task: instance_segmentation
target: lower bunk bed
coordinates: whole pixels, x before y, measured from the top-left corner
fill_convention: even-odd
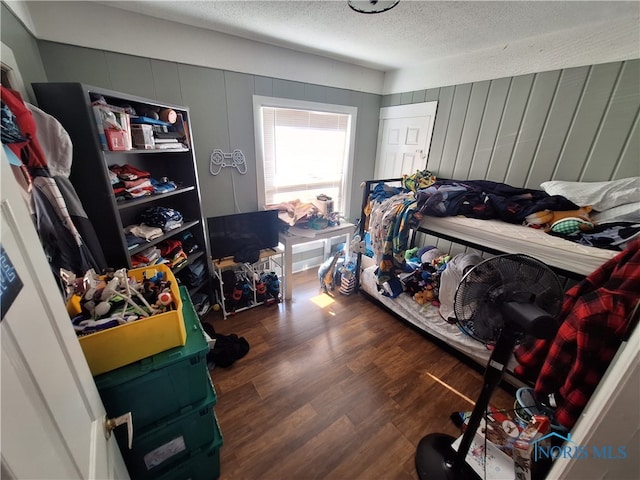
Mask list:
[[[372,300],[378,302],[398,317],[423,333],[438,340],[440,344],[456,351],[474,362],[477,369],[485,366],[490,355],[490,351],[486,346],[472,338],[461,330],[458,326],[448,322],[442,317],[437,307],[430,304],[420,305],[409,295],[400,295],[395,298],[382,294],[378,286],[376,273],[377,265],[371,265],[361,270],[359,286],[360,292],[365,294]],[[509,371],[513,371],[515,360],[509,366]],[[515,379],[511,379],[511,383],[517,383]]]
[[[481,219],[455,215],[439,217],[424,215],[417,224],[413,225],[406,241],[406,250],[430,244],[448,252],[452,256],[465,253],[474,253],[486,258],[503,253],[519,253],[528,255],[546,264],[564,280],[567,289],[619,254],[619,250],[592,247],[549,234],[543,230],[507,222],[497,219]],[[380,246],[373,248],[374,240],[370,244],[369,255],[358,253],[356,276],[356,284],[359,291],[382,305],[403,321],[416,328],[426,335],[451,348],[464,358],[471,360],[480,368],[485,368],[491,352],[491,348],[471,337],[449,317],[442,314],[443,310],[437,302],[420,304],[408,293],[396,293],[385,288],[380,277]],[[364,182],[360,236],[363,240],[370,232],[370,203],[375,189],[381,185],[394,190],[403,179],[385,179]],[[513,356],[506,370],[511,373],[504,378],[513,385],[522,386],[524,380],[512,374],[517,364]],[[640,226],[636,227],[635,238],[640,232]],[[403,252],[393,251],[396,258]],[[394,239],[394,250],[397,246],[397,239]],[[440,238],[445,240],[443,247]]]

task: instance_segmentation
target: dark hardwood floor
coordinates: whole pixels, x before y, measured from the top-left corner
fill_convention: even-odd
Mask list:
[[[418,479],[414,466],[415,449],[421,438],[431,431],[459,435],[449,416],[452,412],[471,409],[482,383],[482,374],[451,355],[361,295],[327,297],[320,294],[316,270],[293,275],[293,300],[277,305],[256,307],[223,320],[220,313],[212,313],[207,319],[219,333],[243,335],[250,344],[250,352],[228,369],[216,367],[211,372],[218,399],[216,411],[224,439],[221,455],[221,480],[248,479]],[[513,407],[513,397],[499,388],[491,402],[500,408]],[[334,300],[324,307],[316,300]]]

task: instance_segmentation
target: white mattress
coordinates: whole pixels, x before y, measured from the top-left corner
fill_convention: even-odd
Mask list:
[[[453,325],[445,321],[440,315],[437,308],[430,305],[421,306],[408,295],[403,293],[394,299],[380,294],[377,289],[377,279],[375,273],[377,267],[373,265],[363,270],[360,277],[360,288],[407,321],[466,355],[484,367],[488,361],[490,352],[485,345],[463,333],[457,325]],[[507,369],[512,371],[516,364],[516,360],[512,357]]]
[[[458,216],[453,217],[424,217],[421,222],[421,226],[439,233],[445,234],[507,253],[521,253],[529,255],[543,262],[549,266],[586,276],[620,252],[581,245],[546,233],[542,230],[504,222],[497,220],[483,220]]]

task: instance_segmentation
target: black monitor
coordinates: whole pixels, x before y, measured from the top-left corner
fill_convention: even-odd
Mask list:
[[[279,226],[280,222],[277,209],[260,211],[213,217],[207,218],[207,224],[212,258],[217,259],[236,256],[236,254],[250,250],[262,250],[277,247],[279,242]]]

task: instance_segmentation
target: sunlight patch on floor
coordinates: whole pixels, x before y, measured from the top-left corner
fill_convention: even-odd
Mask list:
[[[428,372],[426,372],[427,375],[434,380],[449,390],[468,402],[473,405],[475,405],[475,401],[472,400],[468,397],[463,394],[459,391],[452,387],[448,384],[437,377],[433,375]]]
[[[335,301],[332,297],[325,293],[321,294],[311,298],[310,300],[315,304],[321,308],[324,308],[334,303]]]

